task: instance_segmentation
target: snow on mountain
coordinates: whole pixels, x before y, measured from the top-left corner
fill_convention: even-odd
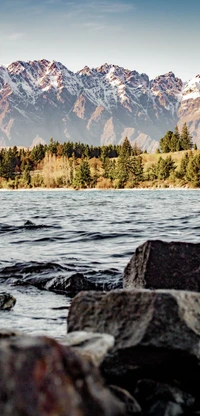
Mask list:
[[[0,66],[0,146],[8,145],[31,146],[40,140],[49,143],[50,136],[61,142],[69,140],[74,141],[81,141],[96,145],[112,143],[120,143],[127,135],[132,143],[136,141],[144,150],[153,151],[158,146],[158,142],[168,129],[172,130],[178,122],[181,127],[184,121],[188,122],[192,129],[195,139],[198,143],[197,133],[200,122],[200,75],[197,76],[185,84],[171,72],[161,75],[150,81],[147,75],[132,71],[116,65],[105,64],[97,68],[90,68],[86,66],[81,70],[75,73],[67,69],[61,62],[42,60],[25,62],[21,61],[14,62],[7,67]]]
[[[183,101],[192,99],[193,100],[200,97],[200,75],[196,75],[196,76],[186,83],[183,89],[182,94],[183,95],[182,100]]]

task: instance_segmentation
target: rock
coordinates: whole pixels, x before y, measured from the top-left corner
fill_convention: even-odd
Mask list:
[[[178,380],[180,388],[199,396],[200,370],[199,362],[200,358],[200,294],[186,291],[164,290],[150,291],[152,290],[117,290],[106,293],[90,292],[81,292],[73,299],[68,316],[68,332],[81,330],[112,334],[116,340],[113,348],[107,355],[101,367],[105,377],[110,384],[118,384],[134,393],[135,384],[139,379],[150,378],[168,382],[173,384],[173,380]]]
[[[74,296],[83,290],[108,291],[114,288],[122,288],[122,279],[112,277],[109,282],[109,278],[107,275],[104,281],[102,278],[101,281],[92,277],[87,278],[81,273],[75,273],[70,276],[62,276],[50,278],[47,273],[43,276],[37,274],[32,275],[18,278],[9,279],[9,283],[22,286],[23,285],[31,285],[35,286],[40,289],[44,289],[58,293],[63,293],[70,297]],[[31,272],[28,270],[27,274]]]
[[[101,416],[123,416],[123,405],[104,387],[97,369],[90,363],[86,360],[81,359],[71,348],[62,346],[52,339],[43,337],[25,337],[25,336],[2,341],[0,345],[0,414],[3,416],[71,416],[86,416],[90,415]]]
[[[16,302],[16,300],[13,296],[6,292],[1,292],[0,295],[0,309],[3,310],[9,310],[13,308]]]
[[[18,336],[22,335],[23,334],[19,332],[14,330],[10,330],[5,328],[0,328],[0,340],[2,339]]]
[[[83,331],[76,331],[68,334],[63,338],[58,341],[63,345],[67,345],[73,347],[73,349],[77,351],[81,356],[89,358],[92,361],[94,365],[99,366],[104,359],[108,352],[114,345],[114,337],[108,334],[92,333],[87,332]]]
[[[114,385],[110,385],[109,387],[112,393],[120,400],[125,404],[125,412],[126,416],[136,415],[140,415],[141,413],[141,408],[140,406],[134,397],[126,390]]]
[[[139,402],[142,408],[143,413],[146,415],[164,416],[181,415],[186,411],[190,411],[191,412],[194,405],[195,399],[189,394],[179,389],[178,387],[156,382],[152,380],[140,380],[137,384],[135,392],[135,396]]]
[[[148,241],[138,247],[124,271],[123,282],[124,288],[129,289],[138,288],[161,289],[167,289],[186,290],[200,292],[200,244],[196,244],[180,242],[172,242],[168,243],[162,241],[156,240],[154,241]]]
[[[86,290],[102,290],[103,286],[86,278],[82,273],[76,273],[68,277],[54,278],[49,281],[45,284],[45,289],[64,293],[69,296],[74,296],[81,291]]]

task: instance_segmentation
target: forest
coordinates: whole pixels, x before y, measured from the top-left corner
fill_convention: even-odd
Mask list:
[[[185,122],[180,134],[177,126],[174,131],[168,131],[164,137],[160,139],[159,146],[155,154],[148,154],[147,151],[142,152],[137,143],[131,144],[127,136],[121,145],[111,145],[95,147],[78,142],[67,142],[62,144],[52,138],[48,145],[39,144],[31,149],[13,147],[0,149],[0,189],[60,188],[83,189],[87,188],[110,189],[136,188],[183,187],[200,187],[200,153],[192,142],[192,138]]]

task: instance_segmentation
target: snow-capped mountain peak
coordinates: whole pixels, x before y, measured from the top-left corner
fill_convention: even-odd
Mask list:
[[[199,122],[200,74],[184,84],[172,71],[160,76],[150,81],[148,75],[116,65],[106,63],[96,68],[90,68],[86,66],[75,74],[59,62],[42,59],[37,61],[15,61],[7,67],[0,66],[0,145],[19,145],[30,146],[38,136],[47,143],[52,136],[59,141],[74,140],[84,141],[95,144],[120,143],[126,135],[132,142],[136,141],[143,149],[154,150],[158,145],[158,141],[168,129],[172,130],[177,123],[183,124],[183,118],[190,123],[191,132],[197,139]]]

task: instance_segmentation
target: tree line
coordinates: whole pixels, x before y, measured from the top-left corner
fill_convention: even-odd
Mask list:
[[[136,144],[132,145],[127,137],[121,145],[113,145],[94,147],[86,144],[69,142],[61,144],[51,139],[49,145],[45,145],[39,144],[32,149],[18,149],[15,145],[13,148],[3,149],[0,152],[0,187],[7,187],[16,189],[20,188],[43,187],[69,187],[77,189],[90,187],[109,188],[126,188],[160,186],[160,184],[177,185],[183,186],[188,183],[196,187],[200,187],[200,153],[192,151],[192,146],[191,137],[186,123],[178,137],[178,129],[176,128],[174,133],[167,132],[160,142],[160,147],[163,153],[169,153],[170,143],[175,142],[173,137],[176,133],[181,147],[185,146],[184,152],[179,164],[169,155],[164,157],[157,155],[156,162],[152,163],[145,163],[145,158],[148,158],[148,154],[142,152],[140,148]]]

